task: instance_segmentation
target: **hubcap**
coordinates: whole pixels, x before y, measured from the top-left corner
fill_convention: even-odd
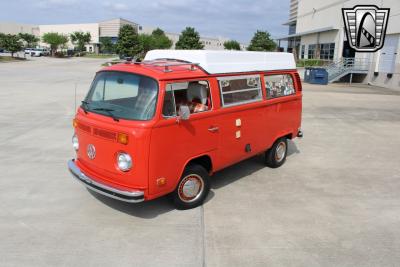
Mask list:
[[[183,178],[179,185],[178,192],[179,198],[183,201],[187,203],[193,202],[197,200],[201,195],[204,189],[204,183],[201,177],[195,174],[191,174]]]
[[[285,156],[286,150],[286,143],[284,142],[280,142],[277,146],[275,154],[275,160],[278,162],[282,161]]]

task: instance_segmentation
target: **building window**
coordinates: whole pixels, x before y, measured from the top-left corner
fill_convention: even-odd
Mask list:
[[[188,82],[183,82],[173,83],[167,84],[163,107],[163,117],[172,117],[176,116],[179,110],[180,106],[184,105],[189,107],[191,114],[196,113],[207,111],[212,109],[212,106],[209,85],[207,81],[192,81]]]
[[[315,58],[316,46],[315,44],[311,44],[309,45],[308,46],[308,59],[313,59]]]
[[[262,99],[261,84],[259,75],[252,75],[250,76],[237,76],[218,78],[220,87],[222,106],[232,106],[241,104],[254,102],[258,101]]]
[[[333,60],[334,56],[335,43],[323,43],[325,44],[320,44],[320,59],[329,60]]]
[[[290,24],[289,27],[289,35],[297,33],[296,32],[296,23],[292,24]]]
[[[268,75],[264,76],[266,91],[267,89],[267,98],[270,98],[268,99],[279,97],[291,95],[295,93],[294,85],[293,80],[290,74],[285,74],[281,75]]]
[[[301,48],[301,53],[300,58],[303,59],[304,59],[305,51],[305,45],[302,45]]]

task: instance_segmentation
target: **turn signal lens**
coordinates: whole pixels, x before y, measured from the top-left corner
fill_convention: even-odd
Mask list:
[[[78,125],[78,123],[76,119],[73,119],[72,124],[75,129]]]
[[[128,135],[123,133],[118,133],[117,138],[117,142],[122,144],[127,145],[129,140],[128,137]]]
[[[162,177],[158,179],[157,180],[157,186],[164,186],[166,183],[166,178]]]

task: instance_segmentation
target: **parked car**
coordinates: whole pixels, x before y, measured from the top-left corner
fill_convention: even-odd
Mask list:
[[[49,51],[47,49],[43,48],[34,48],[36,49],[32,49],[30,54],[32,57],[36,57],[47,56],[49,55]]]
[[[177,208],[184,209],[192,208],[202,204],[210,189],[210,176],[221,169],[264,152],[266,165],[273,168],[280,167],[286,160],[289,139],[301,137],[302,88],[293,55],[289,53],[244,52],[192,50],[154,50],[147,53],[144,61],[140,63],[131,61],[106,67],[98,72],[85,99],[79,108],[73,121],[74,131],[72,142],[77,156],[68,162],[68,167],[73,176],[88,188],[106,196],[126,202],[139,202],[170,194]]]
[[[27,48],[24,50],[24,54],[26,54],[30,55],[34,48]]]
[[[4,49],[2,48],[0,48],[0,53],[4,53]]]

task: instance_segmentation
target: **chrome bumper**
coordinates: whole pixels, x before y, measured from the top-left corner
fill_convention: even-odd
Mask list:
[[[74,160],[68,160],[68,168],[71,173],[76,179],[82,183],[89,189],[101,194],[121,201],[133,203],[140,202],[144,201],[144,192],[140,191],[123,191],[100,183],[95,181],[91,178],[82,172],[78,166],[76,165]]]

